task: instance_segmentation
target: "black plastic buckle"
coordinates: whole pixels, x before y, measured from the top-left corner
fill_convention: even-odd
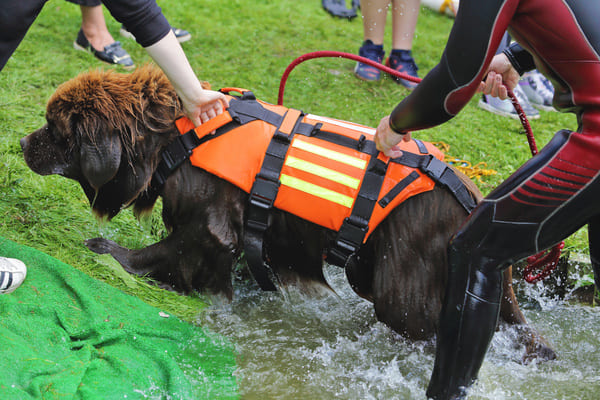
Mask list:
[[[178,136],[166,149],[163,153],[163,160],[168,168],[172,170],[180,166],[189,156],[192,152],[191,149],[187,149],[184,144],[182,140],[182,136]]]
[[[239,98],[242,100],[256,100],[256,98],[253,92],[251,91],[244,91],[243,93],[242,91],[242,96]]]
[[[251,192],[251,198],[255,196],[262,199],[269,207],[272,207],[274,201],[277,195],[281,183],[278,176],[274,172],[266,171],[262,171],[257,174]]]
[[[308,136],[312,137],[313,136],[317,134],[318,134],[321,129],[323,125],[322,123],[318,122],[312,128]]]
[[[271,207],[269,202],[259,196],[251,195],[249,201],[250,206],[248,210],[247,228],[260,232],[264,232],[268,227],[268,220],[269,214]]]
[[[364,238],[368,230],[368,221],[356,216],[351,215],[345,219],[341,229],[340,230],[340,234],[336,241],[337,246],[350,252],[350,254],[355,253],[361,246]]]
[[[291,142],[290,135],[286,134],[282,132],[277,129],[274,134],[272,138],[283,144],[287,145]]]
[[[357,146],[357,150],[360,151],[362,151],[364,147],[366,139],[366,136],[363,134],[362,133],[358,140]]]
[[[436,158],[432,155],[430,155],[430,160],[426,164],[424,168],[427,174],[437,180],[439,180],[446,170],[448,168],[446,164]]]

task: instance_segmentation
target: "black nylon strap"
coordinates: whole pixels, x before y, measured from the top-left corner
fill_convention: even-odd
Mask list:
[[[420,155],[404,152],[401,157],[391,159],[390,161],[411,167],[418,168],[434,180],[449,189],[465,210],[469,213],[475,208],[476,204],[469,191],[456,175],[452,169],[448,165],[431,155]]]
[[[182,164],[190,157],[195,148],[210,140],[212,140],[230,131],[240,125],[236,122],[232,121],[218,128],[214,134],[209,134],[199,138],[193,129],[183,134],[176,137],[163,151],[161,155],[161,160],[154,173],[151,184],[151,189],[155,191],[159,191],[168,177]]]
[[[183,162],[189,158],[192,153],[194,148],[201,144],[200,140],[193,129],[184,134],[177,136],[174,141],[169,144],[164,150],[162,154],[162,159],[154,173],[151,186],[157,190],[162,186],[170,174],[180,166]]]
[[[275,112],[269,110],[263,107],[259,102],[254,99],[245,99],[243,100],[232,98],[229,103],[228,111],[233,119],[242,125],[255,120],[262,120],[276,127],[280,125],[284,117]]]
[[[375,156],[378,152],[375,145],[374,141],[370,140],[358,140],[338,134],[326,131],[319,130],[314,132],[311,136],[336,144],[362,152],[371,155]]]
[[[297,125],[302,117],[300,112],[290,133],[282,132],[281,125],[285,120],[286,116],[295,114],[297,110],[289,110],[281,120],[268,146],[260,171],[256,177],[250,192],[245,234],[244,235],[244,250],[247,263],[250,270],[262,290],[269,291],[277,290],[270,277],[272,273],[263,256],[263,240],[264,234],[269,225],[270,211],[276,198],[280,185],[279,175],[284,163],[286,155]]]
[[[338,134],[321,130],[322,123],[310,124],[299,121],[294,129],[294,133],[317,138],[349,148],[357,150],[367,154],[374,155],[378,154],[374,141],[370,140],[358,140]],[[248,100],[239,100],[234,98],[230,100],[230,105],[228,110],[233,119],[239,123],[244,124],[256,120],[262,120],[276,127],[279,127],[284,117],[276,113],[265,108],[257,101],[252,99]],[[419,148],[421,152],[428,153],[426,148],[421,141]]]
[[[417,179],[418,179],[419,175],[417,172],[413,171],[412,172],[395,185],[378,203],[383,209],[398,195],[409,185]]]
[[[414,139],[411,139],[415,142],[421,154],[428,154],[429,152],[427,148],[423,142],[421,140],[412,138]]]
[[[388,165],[373,155],[370,161],[353,208],[349,217],[344,220],[333,244],[328,251],[327,262],[333,265],[345,267],[349,260],[360,248],[369,229],[368,225],[373,210],[378,198]]]

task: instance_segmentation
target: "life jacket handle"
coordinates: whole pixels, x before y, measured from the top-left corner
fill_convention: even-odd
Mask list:
[[[227,87],[225,88],[221,88],[219,91],[224,94],[232,96],[232,92],[238,93],[242,95],[241,98],[243,100],[256,100],[256,98],[252,91],[251,91],[247,89],[235,87]]]

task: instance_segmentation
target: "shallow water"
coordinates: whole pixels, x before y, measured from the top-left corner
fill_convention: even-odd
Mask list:
[[[356,296],[347,284],[342,269],[326,267],[326,277],[337,294],[323,299],[311,299],[294,292],[283,294],[265,293],[253,288],[237,286],[233,304],[213,307],[199,322],[228,337],[235,345],[239,353],[237,377],[242,399],[423,399],[433,364],[435,347],[433,342],[409,342],[376,320],[372,305]],[[600,344],[600,335],[595,327],[600,327],[600,309],[570,304],[543,296],[534,285],[524,289],[530,300],[522,308],[530,323],[551,343],[560,358],[555,361],[525,365],[520,364],[525,349],[514,346],[513,329],[504,329],[496,333],[480,373],[478,383],[471,389],[470,399],[600,399],[600,354],[596,351]]]

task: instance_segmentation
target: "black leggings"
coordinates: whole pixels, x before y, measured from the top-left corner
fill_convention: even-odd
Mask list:
[[[14,52],[23,39],[29,28],[39,14],[47,0],[3,0],[0,9],[0,72],[10,57]]]

